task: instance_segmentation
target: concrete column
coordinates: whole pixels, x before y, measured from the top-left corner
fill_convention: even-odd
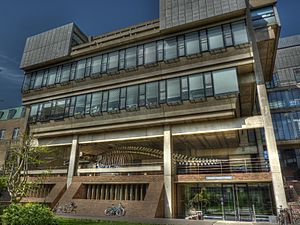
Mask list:
[[[126,184],[125,191],[125,201],[129,200],[128,199],[128,184]]]
[[[270,167],[272,176],[272,180],[276,206],[278,208],[281,206],[287,209],[287,204],[284,186],[281,169],[278,152],[272,121],[271,116],[267,94],[266,88],[264,84],[262,84],[257,86],[258,98],[260,103],[261,113],[263,117],[264,123],[264,129],[265,133],[266,145],[268,152]]]
[[[100,198],[101,200],[105,200],[105,185],[103,184],[101,184],[101,191]]]
[[[173,218],[174,216],[174,172],[173,161],[172,157],[173,151],[172,134],[170,126],[165,126],[164,131],[164,183],[164,209],[165,217],[168,218]]]
[[[124,185],[122,183],[120,186],[120,198],[118,199],[123,200],[123,196],[124,188],[123,190]]]
[[[78,137],[79,136],[75,135],[73,137],[71,149],[69,164],[68,174],[67,181],[67,188],[69,188],[69,187],[72,183],[73,176],[74,176],[77,170],[78,154]]]

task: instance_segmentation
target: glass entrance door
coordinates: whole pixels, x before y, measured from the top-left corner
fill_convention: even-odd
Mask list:
[[[249,195],[248,188],[246,184],[236,184],[234,185],[224,184],[222,190],[224,213],[225,220],[244,221],[250,221],[251,219],[251,211],[249,199]]]

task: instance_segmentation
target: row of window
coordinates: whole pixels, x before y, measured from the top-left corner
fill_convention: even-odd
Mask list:
[[[268,89],[278,87],[284,87],[288,86],[295,85],[298,83],[300,83],[300,68],[295,68],[293,71],[293,76],[290,77],[284,76],[279,77],[278,73],[274,73],[271,81],[267,82],[266,81],[266,86]]]
[[[300,89],[293,89],[291,90],[278,91],[270,92],[268,93],[268,97],[269,101],[270,109],[280,109],[287,108],[300,107]]]
[[[6,118],[7,120],[12,119],[13,119],[17,112],[17,110],[15,109],[10,109],[8,112],[8,114]],[[2,111],[0,111],[0,120],[1,120],[5,113]]]
[[[21,128],[14,128],[12,135],[12,139],[15,140],[19,137],[20,129]],[[5,138],[5,136],[6,130],[0,130],[0,140],[4,140]]]
[[[81,117],[88,114],[92,116],[100,115],[104,112],[112,113],[121,110],[136,110],[140,107],[146,107],[148,108],[157,107],[161,104],[178,104],[186,100],[195,101],[199,101],[211,96],[218,96],[226,94],[236,93],[239,91],[236,68],[232,68],[217,71],[201,73],[192,75],[136,85],[119,88],[77,96],[36,104],[31,106],[30,116],[29,121],[31,122],[55,120],[67,117]]]
[[[300,137],[300,111],[296,111],[296,112],[273,113],[272,114],[273,125],[274,127],[275,132],[276,140],[280,141],[289,140],[299,139]]]
[[[153,42],[101,55],[96,56],[91,58],[83,59],[79,61],[45,70],[42,70],[31,74],[27,74],[23,84],[23,92],[34,89],[39,89],[43,87],[51,87],[57,84],[66,84],[70,81],[75,80],[81,80],[87,77],[98,77],[102,74],[111,73],[115,73],[121,70],[126,69],[131,70],[143,65],[155,64],[159,61],[170,61],[182,56],[187,56],[199,54],[202,52],[209,51],[226,47],[243,44],[249,42],[247,32],[245,21],[239,21],[232,23],[218,26],[194,32],[179,36]]]

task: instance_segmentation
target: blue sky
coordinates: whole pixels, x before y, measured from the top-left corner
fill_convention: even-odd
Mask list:
[[[0,109],[17,106],[21,105],[21,96],[20,91],[24,74],[19,69],[19,65],[26,38],[33,35],[65,24],[70,22],[74,22],[80,27],[82,31],[89,35],[95,35],[111,31],[131,25],[149,20],[155,19],[159,17],[159,0],[59,0],[50,0],[46,1],[36,0],[1,0],[0,5],[0,26],[1,30],[0,37]],[[278,7],[281,19],[282,27],[281,36],[287,36],[296,34],[300,34],[300,17],[296,16],[300,11],[300,0],[278,0]]]

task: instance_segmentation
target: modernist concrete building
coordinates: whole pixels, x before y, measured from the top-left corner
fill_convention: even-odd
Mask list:
[[[45,202],[54,205],[58,203],[63,204],[73,201],[78,205],[77,215],[103,216],[104,209],[120,202],[126,207],[126,216],[139,217],[185,218],[192,207],[204,212],[205,218],[232,220],[263,220],[276,213],[276,207],[287,205],[277,148],[265,83],[272,79],[280,30],[280,23],[274,0],[161,0],[159,19],[98,36],[88,37],[73,23],[27,38],[21,66],[25,73],[23,88],[23,104],[30,109],[29,122],[30,131],[37,139],[37,145],[46,145],[53,151],[44,157],[48,162],[30,170],[33,176],[50,169],[51,175],[40,188],[31,192],[30,201]],[[262,129],[264,134],[264,141],[259,137]]]
[[[300,178],[300,152],[299,148],[300,140],[300,113],[299,109],[300,103],[300,54],[299,56],[300,48],[300,36],[297,35],[280,39],[278,47],[277,56],[275,67],[275,72],[272,81],[267,83],[269,101],[277,143],[281,160],[282,173],[285,181],[287,182],[289,191],[287,196],[289,201],[296,201],[300,193],[300,186],[299,182]]]
[[[2,110],[0,108],[0,172],[2,169],[5,161],[6,155],[7,144],[11,141],[18,140],[19,136],[25,132],[26,131],[27,119],[25,114],[25,108],[23,107],[19,107],[17,108],[13,108]]]

